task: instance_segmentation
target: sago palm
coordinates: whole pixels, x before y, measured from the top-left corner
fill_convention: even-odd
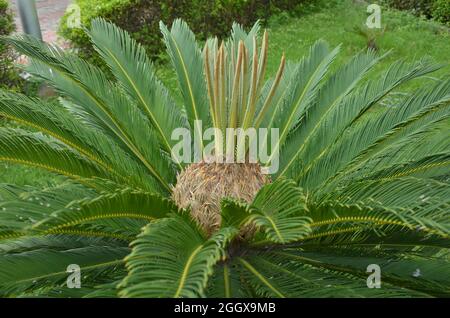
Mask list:
[[[174,98],[156,76],[154,68],[142,48],[128,34],[103,20],[95,20],[88,32],[97,51],[111,70],[110,76],[72,54],[24,36],[3,39],[31,59],[27,71],[43,79],[59,92],[59,100],[45,101],[5,91],[0,92],[0,115],[18,124],[0,128],[0,160],[45,169],[57,175],[58,182],[49,181],[48,188],[2,184],[0,210],[0,291],[3,296],[166,297],[327,297],[450,296],[449,241],[450,79],[429,79],[423,88],[412,93],[393,94],[404,84],[442,67],[425,60],[412,64],[396,62],[376,78],[367,75],[384,56],[362,51],[340,68],[333,65],[340,48],[330,50],[325,42],[319,40],[299,63],[286,62],[283,56],[276,76],[266,80],[268,33],[258,39],[258,24],[248,33],[235,24],[230,39],[222,42],[210,38],[202,50],[184,21],[175,21],[170,30],[162,23],[161,28],[179,84],[180,98]],[[184,128],[195,136],[207,128],[278,128],[275,144],[264,143],[270,159],[251,163],[248,146],[244,140],[244,162],[232,163],[227,159],[236,157],[242,144],[233,136],[224,141],[234,145],[225,152],[215,144],[211,157],[189,164],[171,154],[179,141],[171,137],[176,128]],[[74,264],[81,268],[81,288],[67,288],[67,267]],[[381,269],[381,286],[366,284],[373,266]],[[264,174],[273,161],[279,159],[278,169],[271,174]],[[201,152],[208,146],[201,141],[193,147]]]

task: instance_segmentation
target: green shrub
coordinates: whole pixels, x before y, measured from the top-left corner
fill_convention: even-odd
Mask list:
[[[159,56],[164,48],[159,27],[159,20],[169,24],[176,18],[181,18],[188,22],[193,27],[193,31],[202,39],[212,34],[222,37],[226,36],[234,20],[246,26],[252,25],[258,19],[266,21],[268,17],[275,13],[282,11],[294,12],[298,6],[315,2],[315,0],[113,0],[109,1],[101,0],[76,0],[75,3],[79,5],[81,10],[81,23],[89,28],[91,20],[95,17],[102,17],[115,23],[130,32],[134,38],[145,46],[149,55],[154,58]],[[60,34],[69,39],[78,50],[80,55],[91,60],[99,61],[91,47],[87,36],[82,29],[72,29],[68,27],[67,22],[70,12],[61,19]]]
[[[433,4],[436,0],[384,0],[384,3],[393,8],[401,10],[409,11],[414,14],[418,16],[424,16],[431,19],[432,15]],[[449,1],[445,0],[443,1]]]
[[[434,19],[440,22],[445,23],[450,26],[450,1],[448,0],[435,0],[435,2],[433,6],[433,11],[432,11]]]
[[[385,0],[382,2],[390,7],[411,12],[412,13],[419,16],[425,16],[426,18],[433,19],[442,23],[450,25],[450,0]]]
[[[19,86],[21,80],[18,74],[17,69],[15,69],[13,63],[15,54],[11,48],[5,44],[0,41],[0,88],[4,87],[13,88]],[[15,29],[14,20],[11,12],[8,7],[8,2],[5,0],[0,0],[0,36],[10,35]]]

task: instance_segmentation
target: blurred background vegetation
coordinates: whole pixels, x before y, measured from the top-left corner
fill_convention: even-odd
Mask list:
[[[161,78],[168,86],[176,91],[174,76],[167,64],[167,59],[159,29],[160,19],[170,25],[175,18],[181,17],[192,27],[198,38],[202,40],[209,36],[214,35],[223,38],[227,36],[233,22],[236,21],[248,27],[258,20],[270,31],[271,45],[270,75],[276,71],[281,54],[285,51],[288,59],[296,60],[305,55],[307,49],[316,39],[323,38],[333,45],[342,44],[343,50],[340,55],[340,59],[344,60],[365,47],[375,45],[378,50],[385,51],[392,50],[392,54],[386,59],[385,64],[400,58],[411,60],[427,55],[438,61],[450,62],[450,13],[450,0],[383,0],[378,2],[382,7],[382,30],[371,30],[364,25],[368,15],[366,11],[367,5],[366,1],[344,0],[114,0],[110,1],[98,0],[75,0],[81,9],[82,23],[87,26],[94,17],[100,16],[112,21],[132,33],[134,38],[145,46],[149,55],[158,63]],[[76,52],[93,63],[102,66],[87,37],[82,29],[71,29],[67,27],[67,14],[61,21],[59,33],[71,42]],[[385,65],[381,64],[378,69],[383,69]]]
[[[117,24],[132,33],[133,37],[145,46],[148,53],[155,61],[160,77],[173,92],[177,93],[175,77],[170,67],[163,45],[159,25],[160,20],[170,24],[176,17],[184,18],[193,29],[200,40],[204,40],[207,36],[216,35],[222,38],[227,37],[232,23],[236,21],[248,27],[258,20],[268,29],[270,38],[269,52],[268,77],[276,72],[283,51],[289,60],[297,60],[306,54],[309,47],[319,38],[326,40],[332,46],[342,45],[337,65],[356,53],[369,47],[377,49],[380,53],[391,51],[390,55],[369,75],[376,76],[379,71],[395,60],[402,59],[410,61],[427,56],[438,62],[450,65],[450,0],[392,0],[370,1],[382,5],[381,30],[369,29],[364,25],[369,14],[366,12],[368,2],[360,0],[73,0],[80,6],[82,23],[87,27],[92,18],[101,16]],[[0,46],[0,86],[23,91],[29,95],[37,94],[33,80],[24,81],[19,75],[19,69],[14,66],[14,60],[17,56],[9,48]],[[19,166],[0,164],[0,182],[20,184],[44,185],[49,181],[47,173]],[[71,29],[67,27],[68,13],[61,20],[59,32],[61,36],[70,41],[72,50],[93,63],[101,66],[98,59],[82,29]],[[14,32],[13,18],[5,0],[0,0],[0,34],[5,35]],[[441,77],[450,74],[450,67],[448,66],[432,76]],[[421,83],[413,83],[402,89],[407,91],[416,89]],[[0,118],[0,125],[10,124]],[[54,177],[51,182],[59,182]]]
[[[16,57],[13,51],[8,47],[4,44],[0,43],[0,88],[15,88],[20,87],[21,83],[18,71],[14,66],[14,61]],[[7,0],[0,0],[0,36],[10,35],[15,30],[14,19],[12,13],[9,9],[9,6]]]

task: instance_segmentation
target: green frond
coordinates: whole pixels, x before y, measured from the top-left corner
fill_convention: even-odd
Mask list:
[[[397,164],[420,159],[427,156],[441,152],[448,148],[448,140],[444,131],[436,133],[446,125],[449,112],[450,81],[446,80],[433,86],[421,90],[389,107],[380,105],[369,111],[362,112],[340,136],[334,145],[330,147],[303,179],[302,184],[306,182],[310,185],[326,184],[320,191],[329,191],[339,181],[343,178],[353,177],[365,172],[365,166],[373,172],[373,166],[366,165],[371,160],[380,161],[380,164]],[[412,148],[416,153],[410,153]],[[358,105],[365,103],[354,103]]]
[[[360,180],[344,187],[340,187],[337,191],[328,193],[327,199],[338,201],[342,203],[356,203],[360,202],[371,201],[384,207],[390,208],[419,209],[423,210],[428,209],[427,212],[433,214],[432,210],[444,206],[449,203],[449,188],[448,183],[430,179],[423,179],[412,177],[401,177],[401,178],[374,180]]]
[[[301,188],[296,187],[294,182],[280,178],[273,183],[265,186],[259,191],[252,204],[247,204],[227,198],[222,201],[222,227],[232,226],[241,229],[250,224],[254,224],[264,232],[264,237],[269,241],[282,244],[297,240],[308,235],[311,230],[309,226],[311,219],[308,214],[304,195]]]
[[[387,181],[365,181],[349,185],[338,193],[330,194],[326,203],[321,204],[313,214],[313,219],[319,221],[330,218],[349,217],[358,217],[373,216],[376,220],[380,220],[381,224],[386,221],[411,228],[417,228],[431,233],[435,233],[448,238],[449,230],[448,209],[450,205],[448,184],[430,179],[418,179],[409,177]]]
[[[292,128],[294,128],[305,113],[310,107],[312,102],[316,96],[329,67],[334,60],[339,51],[339,46],[329,53],[328,45],[322,41],[317,41],[310,50],[309,56],[301,61],[298,65],[292,77],[287,90],[288,94],[280,101],[274,110],[271,118],[266,127],[271,128],[279,128],[279,141],[274,150],[281,148]]]
[[[413,166],[408,170],[404,171],[389,177],[390,179],[404,176],[408,176],[417,172],[421,172],[430,173],[431,177],[436,177],[447,174],[448,170],[448,161],[446,155],[450,150],[450,142],[445,133],[445,128],[450,126],[450,106],[442,111],[435,113],[436,119],[429,119],[429,123],[424,123],[414,131],[398,140],[391,143],[383,149],[375,152],[370,157],[363,160],[366,163],[363,168],[360,167],[346,175],[345,179],[355,179],[372,178],[372,175],[378,175],[383,173],[383,171],[394,169],[399,166]],[[429,156],[431,156],[435,159],[429,162]]]
[[[359,246],[376,248],[378,247],[404,249],[412,250],[420,247],[437,248],[447,248],[450,246],[449,239],[440,235],[431,233],[421,230],[415,230],[402,226],[387,224],[382,225],[362,224],[353,224],[349,223],[328,225],[315,228],[312,234],[291,245],[304,248],[315,248],[328,247],[339,248],[345,246]]]
[[[20,295],[21,298],[76,298],[117,298],[117,286],[126,274],[124,267],[120,267],[110,271],[106,271],[94,277],[88,281],[83,281],[81,288],[74,288],[70,289],[65,286],[58,286],[46,287],[28,292]]]
[[[96,163],[86,158],[81,156],[67,148],[63,145],[41,134],[27,132],[19,129],[7,128],[0,128],[0,161],[2,161],[34,167],[46,170],[66,177],[89,186],[90,185],[83,181],[84,178],[101,177],[107,179],[112,176],[103,168]]]
[[[123,259],[129,252],[129,248],[117,247],[94,246],[78,248],[58,250],[46,249],[40,249],[28,252],[3,255],[0,259],[0,289],[3,296],[16,296],[23,292],[29,292],[44,287],[65,285],[70,273],[66,272],[68,266],[72,264],[76,264],[80,266],[83,278],[81,283],[93,279],[106,271],[110,271],[122,267],[124,263]]]
[[[153,151],[153,149],[158,149],[159,142],[149,121],[145,118],[136,105],[127,98],[116,84],[110,82],[99,69],[74,56],[39,42],[31,37],[23,36],[8,39],[10,43],[19,51],[23,53],[28,53],[32,60],[28,71],[47,80],[62,94],[70,98],[77,107],[72,109],[87,122],[94,122],[90,125],[100,128],[113,138],[141,164],[148,169],[149,174],[152,175],[166,193],[170,191],[169,183],[174,181],[175,175],[170,158],[162,153]],[[144,143],[141,136],[147,136]]]
[[[120,284],[121,280],[121,279],[117,280],[110,280],[110,282],[104,284],[98,285],[88,293],[84,295],[83,294],[83,298],[118,298],[118,287],[116,287]]]
[[[100,246],[123,247],[127,247],[132,238],[118,233],[104,227],[94,227],[90,227],[65,229],[60,231],[55,231],[51,234],[37,234],[33,235],[25,232],[22,233],[23,236],[0,239],[0,254],[4,254],[21,253],[45,248],[55,250],[79,248],[89,246]]]
[[[0,114],[4,117],[32,130],[37,130],[56,139],[74,151],[108,171],[113,177],[131,183],[149,190],[154,188],[149,180],[148,174],[134,161],[110,138],[97,129],[88,126],[75,115],[69,112],[57,102],[47,102],[20,94],[4,91],[0,91]]]
[[[236,270],[236,266],[232,263],[224,263],[216,266],[213,276],[209,279],[208,287],[206,293],[207,297],[214,298],[242,298],[251,297],[251,294],[249,293],[241,286],[242,282],[240,273]]]
[[[351,259],[356,261],[360,260],[365,266],[359,270],[349,270],[344,266],[336,266],[317,260],[310,254],[306,252],[289,250],[260,252],[249,255],[243,260],[244,268],[243,277],[250,282],[253,289],[258,297],[375,297],[428,297],[427,293],[413,289],[404,288],[384,279],[383,270],[381,274],[382,288],[368,288],[367,279],[370,273],[366,273],[366,267],[377,260],[355,256]]]
[[[251,51],[253,48],[252,46],[253,38],[258,36],[259,33],[261,28],[260,21],[257,21],[248,32],[243,28],[243,26],[235,22],[233,23],[231,33],[230,41],[232,41],[236,50],[238,47],[238,45],[240,41],[244,42],[247,48],[249,48],[249,55],[252,56],[253,52]]]
[[[395,163],[385,168],[366,175],[363,179],[368,180],[379,180],[388,181],[405,177],[413,177],[422,179],[435,178],[446,175],[448,173],[450,162],[450,152],[446,152],[419,158],[421,159],[403,163]]]
[[[221,204],[221,213],[222,221],[221,226],[222,228],[231,227],[241,228],[243,226],[248,223],[249,219],[251,216],[250,206],[248,204],[229,198],[223,198]]]
[[[212,274],[214,265],[224,257],[224,249],[231,239],[237,234],[237,230],[232,228],[226,228],[219,231],[207,240],[197,226],[186,216],[179,215],[153,222],[145,227],[142,233],[132,245],[133,251],[126,259],[129,275],[122,281],[120,295],[126,297],[202,297],[209,278]]]
[[[186,23],[178,19],[173,22],[170,31],[161,21],[160,27],[164,37],[168,53],[170,57],[178,78],[179,88],[182,94],[188,119],[192,132],[194,132],[194,121],[201,120],[204,126],[208,126],[211,121],[209,111],[209,106],[207,100],[207,92],[206,83],[203,74],[203,67],[204,63],[200,48],[196,42],[195,36]],[[203,132],[198,131],[200,137]]]
[[[32,299],[34,298],[43,299],[50,298],[54,299],[73,298],[79,298],[83,297],[87,294],[91,293],[93,290],[92,286],[87,287],[87,286],[79,289],[75,288],[71,289],[62,287],[53,287],[45,288],[45,287],[27,292],[22,293],[18,298]]]
[[[0,115],[21,125],[36,129],[41,132],[49,135],[82,154],[99,165],[108,170],[113,170],[95,153],[80,141],[79,138],[53,120],[45,110],[57,108],[57,105],[49,103],[47,104],[38,99],[26,97],[25,95],[14,93],[10,93],[6,91],[0,91]]]
[[[165,207],[170,211],[176,211],[173,205],[167,200],[154,195],[132,191],[128,189],[117,189],[101,196],[93,191],[86,191],[86,188],[78,188],[71,184],[67,184],[38,191],[32,187],[18,188],[10,186],[3,186],[0,191],[0,241],[13,241],[29,235],[34,236],[59,235],[77,238],[101,238],[116,243],[130,242],[151,219],[149,213],[156,217],[157,213],[165,213]],[[110,205],[106,202],[110,198]],[[129,198],[129,203],[125,201]]]
[[[302,140],[306,138],[311,141],[310,146],[301,157],[302,159],[295,168],[291,175],[295,176],[295,180],[303,184],[304,180],[309,182],[309,173],[313,168],[328,173],[328,169],[323,169],[321,158],[326,158],[329,152],[329,148],[345,136],[345,131],[354,124],[359,117],[366,113],[370,119],[371,110],[375,104],[390,92],[402,84],[413,79],[423,76],[432,72],[439,68],[439,66],[423,60],[415,65],[409,66],[402,63],[396,63],[391,66],[382,77],[380,81],[369,82],[366,86],[352,94],[346,96],[342,101],[340,105],[331,112],[315,135],[310,138],[294,134],[292,138],[298,138]],[[331,133],[327,127],[334,127]],[[317,179],[311,178],[314,183]]]
[[[159,218],[162,218],[171,213],[179,211],[172,202],[157,195],[141,192],[137,192],[129,190],[124,190],[116,193],[102,195],[96,198],[86,200],[79,202],[73,202],[65,208],[54,212],[47,218],[33,225],[33,230],[50,234],[78,225],[87,223],[94,224],[98,221],[103,220],[108,220],[113,223],[109,226],[113,226],[122,219],[135,219],[144,221],[147,223]]]
[[[155,72],[151,63],[147,56],[143,47],[130,37],[128,33],[118,28],[114,25],[102,19],[97,19],[92,22],[89,34],[96,48],[103,58],[108,64],[119,83],[148,117],[156,131],[159,135],[161,140],[161,148],[170,153],[174,142],[171,138],[172,132],[177,128],[181,128],[186,126],[185,120],[182,115],[181,110],[169,96],[167,90],[155,76]]]
[[[311,219],[308,213],[306,213],[305,197],[301,189],[297,187],[294,182],[286,180],[279,179],[273,183],[262,188],[255,198],[250,208],[251,217],[249,222],[253,222],[264,230],[267,239],[282,244],[297,240],[309,234],[311,230],[310,225]]]
[[[365,285],[365,281],[368,276],[367,271],[367,267],[371,264],[377,264],[381,270],[381,277],[382,289],[389,289],[390,285],[404,290],[405,294],[411,293],[411,296],[444,296],[450,293],[448,282],[449,275],[445,274],[449,268],[449,256],[448,251],[441,252],[431,256],[421,255],[420,251],[404,252],[399,252],[395,250],[374,249],[373,247],[368,247],[364,248],[358,247],[347,247],[340,249],[321,249],[314,251],[288,250],[279,252],[279,256],[284,255],[289,259],[307,264],[314,267],[343,273],[347,273],[358,277],[362,277],[361,283]]]
[[[80,200],[80,198],[88,198],[98,196],[95,190],[85,187],[80,184],[67,181],[56,186],[51,185],[43,189],[30,186],[23,187],[4,184],[0,184],[0,224],[11,231],[15,231],[21,233],[24,229],[29,227],[47,217],[56,210],[62,209],[75,200]]]
[[[351,110],[347,110],[344,100],[354,90],[357,85],[364,77],[384,56],[378,57],[374,52],[369,50],[368,52],[359,54],[352,58],[352,60],[342,67],[326,81],[320,89],[314,100],[313,105],[304,111],[295,131],[291,133],[282,150],[281,158],[283,158],[280,171],[277,175],[296,175],[287,173],[291,168],[300,165],[296,163],[301,157],[302,166],[306,166],[307,159],[317,154],[331,144],[333,139],[337,134],[329,134],[329,126],[336,130],[339,125],[344,125],[347,120],[341,117],[348,116],[357,108],[352,105]]]

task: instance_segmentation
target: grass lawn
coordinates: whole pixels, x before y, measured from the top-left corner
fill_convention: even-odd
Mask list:
[[[269,24],[270,43],[269,54],[268,74],[273,75],[277,70],[279,61],[284,51],[289,60],[298,60],[307,53],[310,46],[318,39],[325,39],[332,47],[342,44],[341,52],[334,65],[340,65],[351,56],[367,47],[367,40],[353,31],[355,27],[364,26],[367,17],[366,6],[359,1],[341,0],[333,1],[326,1],[327,5],[294,18],[284,14],[272,18]],[[424,20],[403,12],[382,9],[382,28],[386,27],[384,34],[376,41],[381,53],[392,49],[391,53],[370,75],[375,76],[388,65],[397,59],[416,60],[427,55],[439,62],[450,63],[450,29],[434,22]],[[33,185],[40,184],[47,184],[48,174],[34,169],[1,164],[0,169],[0,182],[4,183],[27,184]],[[158,71],[161,78],[173,91],[177,92],[174,75],[169,67],[163,66]],[[450,73],[450,66],[436,73],[434,77],[439,77]],[[412,90],[418,87],[421,83],[415,82],[404,90]]]
[[[341,65],[353,55],[367,47],[367,39],[355,32],[355,28],[363,26],[366,30],[365,23],[368,16],[366,12],[367,5],[357,4],[350,0],[339,0],[337,5],[297,18],[292,18],[280,16],[272,19],[270,26],[271,43],[269,55],[276,58],[269,61],[269,69],[271,73],[276,72],[278,59],[284,51],[288,59],[297,60],[308,53],[308,48],[318,39],[324,39],[333,47],[342,44],[341,51],[334,65]],[[450,63],[450,29],[439,24],[418,18],[405,12],[382,9],[381,16],[382,29],[385,28],[384,33],[375,41],[381,53],[391,50],[390,54],[377,68],[371,76],[374,76],[395,60],[402,59],[413,61],[421,58],[427,55],[437,62]],[[450,66],[444,69],[434,75],[441,76],[445,74],[450,74]]]

